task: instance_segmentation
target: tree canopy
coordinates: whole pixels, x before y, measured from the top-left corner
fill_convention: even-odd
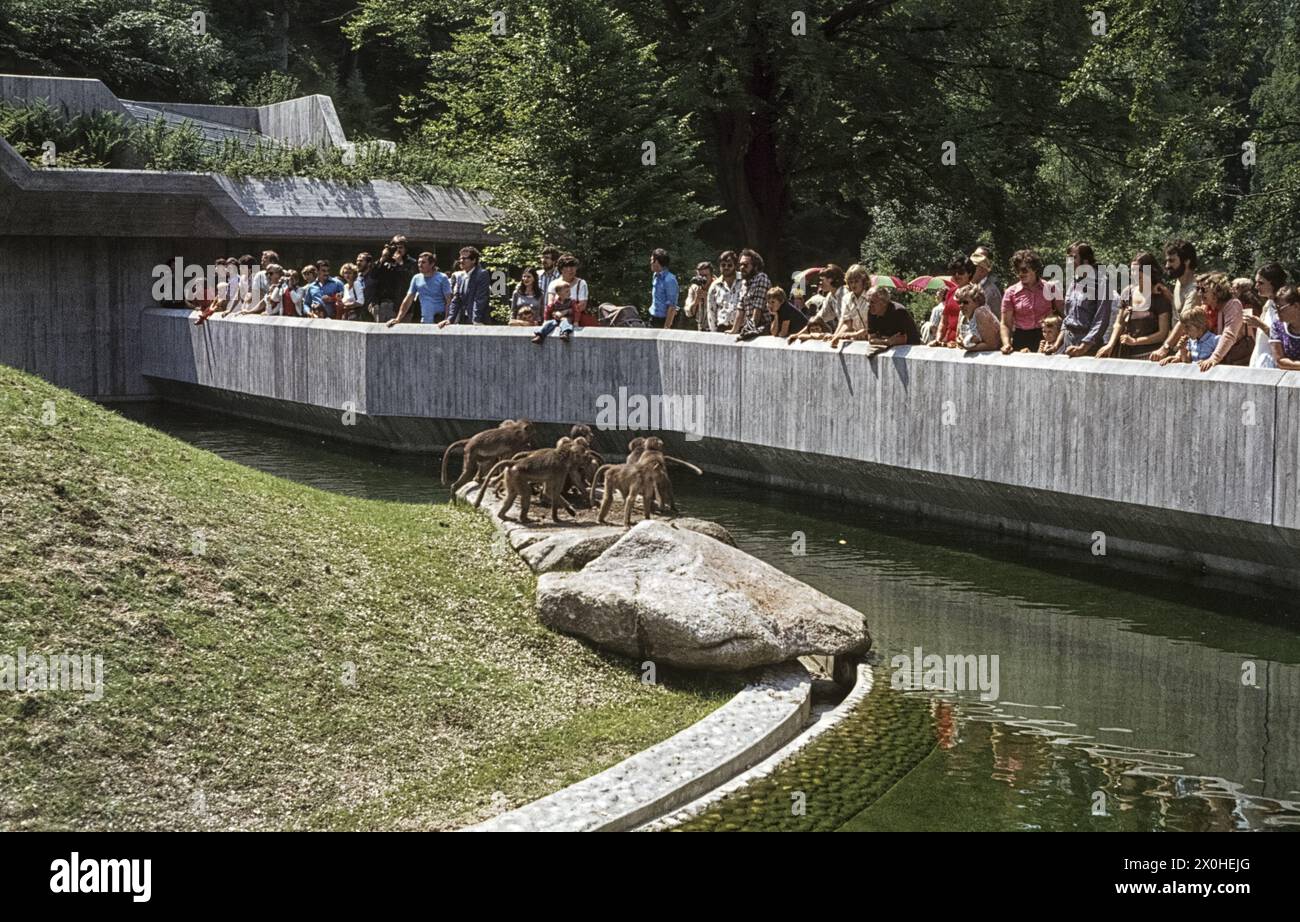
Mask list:
[[[1109,0],[1085,8],[1070,0],[841,0],[793,4],[785,0],[566,0],[381,0],[212,4],[135,0],[0,0],[0,70],[100,77],[122,96],[214,102],[261,102],[303,91],[333,94],[349,133],[405,140],[427,151],[443,176],[487,190],[503,213],[504,254],[521,260],[546,241],[576,252],[612,293],[627,299],[644,288],[648,250],[665,245],[684,263],[728,247],[753,246],[779,274],[801,265],[868,259],[877,270],[931,271],[983,239],[1004,259],[1016,246],[1037,245],[1054,259],[1072,239],[1089,239],[1103,258],[1118,262],[1175,236],[1194,240],[1207,261],[1242,270],[1265,259],[1300,264],[1298,145],[1300,141],[1300,29],[1293,0]],[[207,11],[207,33],[190,28],[195,10]]]

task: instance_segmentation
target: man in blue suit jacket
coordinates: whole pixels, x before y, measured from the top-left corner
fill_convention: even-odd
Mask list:
[[[446,318],[440,325],[444,326],[449,323],[464,323],[485,324],[490,323],[489,308],[490,273],[479,265],[482,256],[475,247],[463,247],[459,253],[459,266],[461,271],[456,274],[453,284],[452,295]]]

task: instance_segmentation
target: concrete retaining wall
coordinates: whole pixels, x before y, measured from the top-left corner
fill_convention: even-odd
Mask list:
[[[119,99],[102,81],[92,78],[73,78],[0,74],[0,99],[27,104],[42,101],[73,116],[109,111],[129,118],[128,111],[123,103],[135,103],[183,117],[207,121],[264,135],[269,138],[297,146],[344,147],[348,142],[330,97],[318,93],[260,107],[216,105]]]
[[[318,94],[284,101],[258,108],[260,131],[265,135],[296,146],[343,147],[348,143],[330,96]]]
[[[103,111],[115,113],[125,118],[129,115],[117,96],[100,80],[91,78],[70,78],[0,74],[0,99],[17,103],[30,105],[43,102],[56,109],[61,109],[71,116],[90,114]]]
[[[792,346],[765,339],[742,344],[721,337],[647,330],[584,329],[569,342],[532,346],[524,329],[399,327],[254,317],[193,327],[184,313],[150,310],[144,317],[143,372],[172,393],[350,439],[412,449],[443,444],[457,420],[469,429],[481,421],[523,416],[545,423],[596,422],[600,395],[702,395],[701,441],[686,441],[681,433],[661,433],[676,449],[713,470],[790,487],[1091,548],[1095,532],[1105,533],[1106,552],[1295,584],[1300,501],[1295,495],[1300,436],[1300,395],[1287,372],[1221,367],[1203,375],[1193,368],[1021,355],[966,356],[947,350],[901,348],[869,360],[860,344],[833,355],[823,343]],[[604,432],[603,447],[617,450],[631,433]],[[342,423],[348,406],[359,414],[351,426]]]
[[[271,180],[237,179],[206,173],[174,173],[140,170],[33,168],[0,138],[0,215],[5,233],[35,237],[96,235],[111,239],[134,237],[290,238],[304,240],[381,240],[402,232],[415,240],[483,244],[498,240],[483,229],[493,216],[478,193],[458,189],[378,180],[350,185],[295,177]]]

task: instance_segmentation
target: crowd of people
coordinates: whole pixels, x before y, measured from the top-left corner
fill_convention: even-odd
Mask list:
[[[720,253],[717,273],[709,260],[697,263],[684,299],[667,251],[656,248],[650,255],[649,325],[729,335],[745,340],[769,334],[793,342],[825,341],[832,349],[861,340],[880,350],[903,345],[960,348],[968,352],[1020,352],[1196,364],[1202,372],[1220,364],[1300,370],[1300,290],[1276,262],[1261,266],[1252,278],[1231,279],[1223,272],[1200,270],[1194,245],[1181,239],[1165,246],[1163,264],[1150,252],[1138,252],[1130,262],[1127,286],[1112,291],[1112,274],[1099,268],[1093,248],[1082,240],[1068,247],[1068,279],[1058,283],[1044,277],[1045,261],[1032,249],[1017,250],[1009,262],[1016,281],[1003,290],[996,276],[992,249],[983,244],[949,262],[946,276],[932,277],[937,301],[922,325],[894,296],[899,280],[874,275],[864,265],[814,267],[796,274],[789,291],[770,282],[762,256],[750,248]],[[333,275],[328,260],[285,271],[275,251],[263,251],[258,269],[252,256],[219,260],[217,287],[186,305],[198,312],[198,324],[215,315],[261,314],[425,324],[489,323],[490,276],[476,247],[460,248],[457,269],[449,276],[439,270],[434,252],[409,256],[405,237],[394,236],[377,259],[363,251]],[[510,295],[510,325],[533,328],[532,342],[541,345],[552,333],[567,341],[579,328],[600,323],[577,257],[546,246],[536,267],[524,268]]]
[[[790,294],[769,282],[757,253],[725,251],[718,258],[720,273],[715,279],[711,263],[699,263],[682,311],[689,327],[744,337],[766,334],[783,337],[789,342],[826,341],[832,349],[853,341],[866,341],[881,350],[903,344],[955,348],[971,352],[1021,352],[1196,364],[1202,372],[1220,364],[1300,370],[1300,286],[1288,285],[1287,272],[1277,263],[1264,264],[1251,278],[1230,279],[1224,272],[1200,271],[1194,244],[1177,239],[1165,246],[1163,265],[1151,252],[1137,252],[1124,275],[1130,282],[1114,291],[1113,274],[1099,266],[1092,246],[1081,240],[1069,246],[1066,266],[1071,277],[1058,284],[1044,277],[1045,261],[1032,249],[1016,251],[1009,263],[1016,280],[1004,290],[996,277],[992,250],[984,244],[950,261],[947,276],[936,277],[937,299],[925,323],[918,325],[908,309],[892,297],[899,280],[874,275],[863,265],[814,267],[796,275]],[[661,289],[676,291],[676,283],[655,280],[655,298]],[[675,303],[662,312],[667,326],[674,326]],[[651,266],[658,273],[667,263],[661,258]]]
[[[212,318],[257,314],[357,321],[377,321],[391,326],[404,321],[440,324],[489,322],[490,273],[481,266],[481,253],[473,246],[461,248],[458,257],[459,267],[450,277],[438,269],[436,254],[427,251],[410,257],[406,238],[398,235],[382,248],[378,261],[369,250],[358,253],[354,261],[343,264],[335,277],[329,261],[322,259],[298,269],[286,269],[275,250],[262,251],[260,263],[250,255],[217,259],[214,286],[184,304],[198,313],[197,324]]]

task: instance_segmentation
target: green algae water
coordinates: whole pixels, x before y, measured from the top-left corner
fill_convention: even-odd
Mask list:
[[[771,776],[718,803],[685,828],[735,830],[1280,830],[1300,826],[1300,610],[1285,596],[1250,594],[1248,584],[1226,591],[1164,574],[1157,565],[1117,567],[1083,547],[1074,552],[912,521],[726,481],[674,479],[682,512],[721,522],[744,550],[865,613],[874,639],[875,685],[864,703]],[[401,502],[445,501],[433,457],[364,449],[191,410],[135,406],[123,412],[230,460],[327,490]],[[919,690],[893,667],[895,658],[917,655],[997,657],[997,696],[974,690]]]

